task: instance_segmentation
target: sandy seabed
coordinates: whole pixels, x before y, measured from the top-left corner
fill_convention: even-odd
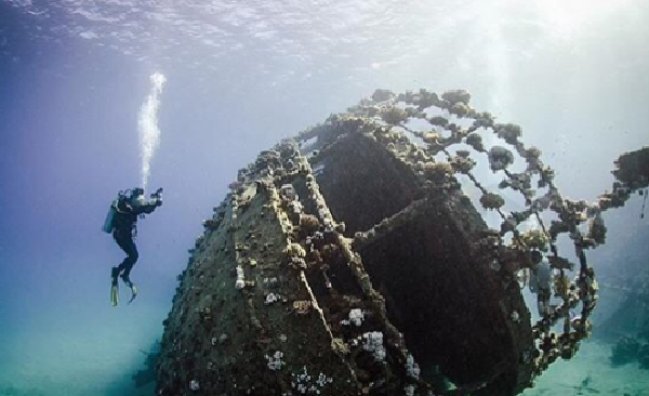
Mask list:
[[[525,391],[522,396],[562,396],[585,395],[621,396],[649,396],[649,370],[640,369],[638,363],[629,364],[617,367],[612,367],[609,359],[611,352],[612,345],[601,343],[594,340],[590,340],[583,343],[577,355],[571,361],[558,361],[545,372],[541,377],[537,379],[535,387]]]
[[[134,370],[141,368],[144,357],[142,354],[128,364],[122,359],[123,351],[116,350],[116,354],[112,356],[105,354],[99,358],[88,355],[84,361],[53,363],[57,360],[47,359],[18,362],[12,367],[3,367],[0,363],[0,396],[154,396],[153,384],[136,389],[130,378]],[[585,395],[625,396],[649,396],[649,370],[640,369],[637,363],[612,368],[609,361],[611,345],[589,340],[583,344],[577,356],[570,361],[557,361],[544,375],[537,379],[535,387],[524,392],[522,396],[562,396]],[[15,357],[15,353],[10,346],[0,344],[0,354],[8,353]],[[61,348],[72,347],[64,341]],[[76,340],[74,348],[83,347]],[[129,342],[123,339],[121,346]],[[82,373],[77,377],[74,373]],[[109,341],[120,342],[115,339]]]
[[[120,307],[112,309],[106,303],[95,306],[91,304],[81,309],[67,309],[62,313],[54,307],[40,310],[38,315],[32,315],[27,318],[16,318],[13,322],[19,322],[12,331],[0,324],[0,396],[154,396],[153,386],[136,388],[131,377],[136,371],[144,368],[146,353],[154,341],[160,337],[162,329],[161,322],[166,312],[167,306],[153,306],[145,304]]]

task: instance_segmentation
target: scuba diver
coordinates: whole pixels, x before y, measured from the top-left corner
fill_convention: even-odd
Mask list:
[[[139,256],[134,240],[137,234],[136,224],[138,217],[143,218],[145,214],[150,214],[158,207],[162,205],[162,187],[150,195],[150,199],[146,199],[142,188],[137,187],[126,191],[120,191],[117,199],[112,203],[103,228],[104,232],[112,233],[114,239],[127,256],[119,266],[111,268],[111,305],[116,306],[119,301],[118,276],[130,288],[132,295],[129,304],[137,297],[137,289],[130,278],[130,273]]]
[[[550,313],[550,302],[552,282],[553,277],[552,273],[552,269],[548,260],[544,258],[543,254],[536,250],[532,250],[531,255],[532,265],[529,286],[530,291],[537,294],[537,306],[539,315],[543,316],[548,313]]]

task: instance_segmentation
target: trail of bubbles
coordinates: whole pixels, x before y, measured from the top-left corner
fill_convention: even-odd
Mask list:
[[[157,124],[157,113],[160,102],[159,97],[162,92],[163,86],[166,81],[165,75],[156,72],[149,77],[152,83],[152,89],[145,102],[141,107],[138,118],[138,126],[140,141],[140,154],[142,161],[141,175],[142,179],[142,188],[146,189],[148,179],[150,172],[150,162],[160,141],[160,131]]]

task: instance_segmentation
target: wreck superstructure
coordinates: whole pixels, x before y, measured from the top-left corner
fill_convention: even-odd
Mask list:
[[[265,151],[239,174],[224,202],[215,209],[191,253],[187,268],[179,277],[180,283],[165,328],[158,368],[158,395],[432,395],[449,394],[512,395],[520,392],[557,357],[570,358],[590,331],[588,316],[595,305],[597,286],[583,251],[604,242],[605,231],[600,212],[620,205],[645,182],[621,182],[593,204],[563,199],[553,182],[553,171],[540,161],[540,150],[521,144],[519,126],[496,123],[490,114],[477,112],[469,106],[470,96],[464,91],[450,91],[440,97],[427,91],[397,95],[380,90],[359,105]],[[519,273],[530,267],[529,253],[534,250],[546,252],[556,274],[554,292],[563,302],[549,311],[534,325],[520,292]],[[485,155],[493,172],[504,176],[500,187],[521,193],[526,205],[524,211],[505,213],[501,195],[485,189],[472,171],[478,155]],[[463,190],[457,176],[468,178],[481,193],[480,205],[497,212],[503,221],[499,230],[490,229]],[[568,277],[573,264],[559,255],[555,242],[560,233],[570,234],[580,263],[574,280]],[[485,145],[482,135],[492,133],[514,149]],[[541,228],[530,233],[518,229],[528,218],[536,218]],[[510,168],[516,154],[528,164],[524,172],[514,173]],[[552,210],[559,218],[546,227],[540,213]],[[561,334],[553,333],[555,323],[563,323]],[[412,127],[414,120],[426,123],[424,129]],[[569,311],[579,308],[580,316],[571,319]],[[542,193],[532,189],[533,179]],[[430,115],[433,108],[443,115]]]

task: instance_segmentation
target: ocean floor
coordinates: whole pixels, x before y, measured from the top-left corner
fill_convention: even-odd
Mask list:
[[[541,377],[537,379],[535,387],[524,392],[523,396],[565,396],[588,395],[617,396],[649,396],[649,370],[640,369],[637,363],[612,368],[609,360],[612,345],[591,340],[583,343],[577,355],[570,361],[559,360],[544,373]]]
[[[153,386],[136,388],[131,377],[138,370],[143,369],[146,355],[152,344],[161,335],[163,311],[158,307],[151,307],[141,303],[140,306],[120,307],[111,311],[107,309],[85,310],[74,315],[59,315],[55,312],[42,315],[18,326],[18,332],[0,328],[0,396],[152,396],[154,392]]]
[[[99,286],[100,279],[85,290],[72,290],[68,296],[50,290],[42,296],[59,295],[58,299],[40,297],[34,301],[22,299],[0,311],[0,396],[154,396],[153,385],[136,388],[131,378],[137,370],[143,369],[146,356],[154,341],[161,336],[162,322],[169,310],[168,297],[145,294],[131,306],[123,304],[116,308],[109,307],[106,289]],[[610,364],[611,345],[594,340],[590,340],[583,343],[577,355],[570,361],[559,360],[536,381],[536,387],[523,392],[524,396],[565,396],[588,395],[617,396],[649,396],[649,371],[640,369],[637,363],[614,368]],[[14,306],[16,313],[12,315],[6,310]],[[78,300],[76,292],[89,298]],[[144,291],[153,289],[144,282]]]
[[[119,336],[105,341],[117,344],[112,346],[107,344],[102,347],[81,344],[73,340],[61,340],[56,351],[46,350],[50,356],[15,361],[13,367],[0,367],[0,396],[154,396],[153,384],[136,389],[130,377],[134,371],[141,368],[145,356],[138,350],[141,346],[126,337]],[[577,356],[571,361],[558,361],[544,375],[537,379],[535,387],[524,392],[523,396],[567,396],[590,395],[617,396],[649,396],[649,371],[640,369],[637,364],[630,364],[612,369],[609,360],[611,346],[592,341],[583,344]],[[0,355],[14,357],[8,345],[0,345]],[[134,353],[125,353],[128,347],[133,349]],[[63,360],[75,356],[73,361]],[[79,352],[85,348],[87,353]]]

